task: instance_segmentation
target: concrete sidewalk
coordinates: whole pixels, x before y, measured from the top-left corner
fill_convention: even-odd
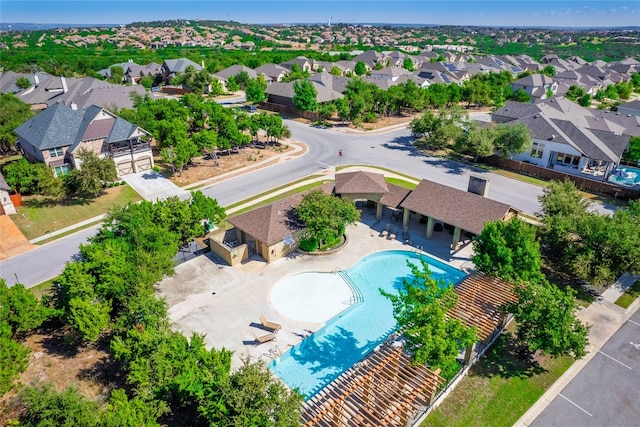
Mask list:
[[[627,310],[614,303],[639,277],[634,275],[624,274],[608,289],[603,293],[602,297],[580,312],[577,316],[582,322],[590,326],[589,337],[589,344],[587,348],[587,356],[575,362],[513,426],[519,427],[528,427],[587,364],[598,352],[615,332],[623,325],[640,306],[640,298],[635,300]]]

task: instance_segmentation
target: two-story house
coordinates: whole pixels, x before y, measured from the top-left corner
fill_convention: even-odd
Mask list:
[[[79,152],[84,149],[92,151],[100,157],[112,158],[116,164],[117,171],[120,176],[151,169],[154,164],[152,150],[148,141],[148,132],[104,109],[95,105],[83,110],[75,110],[59,102],[20,125],[15,131],[19,138],[19,145],[25,158],[31,162],[41,162],[54,169],[56,176],[64,175],[74,168],[81,168],[81,163],[78,157]]]

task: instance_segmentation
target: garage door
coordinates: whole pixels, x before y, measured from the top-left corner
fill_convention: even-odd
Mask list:
[[[119,177],[120,176],[130,174],[134,172],[133,163],[130,161],[126,161],[128,162],[123,162],[118,164],[117,167]]]
[[[151,158],[145,158],[141,159],[136,160],[136,168],[138,172],[146,171],[151,169]]]

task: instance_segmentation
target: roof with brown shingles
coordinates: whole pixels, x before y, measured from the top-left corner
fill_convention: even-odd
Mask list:
[[[338,194],[359,194],[363,193],[384,194],[389,192],[389,189],[383,174],[360,171],[355,172],[348,172],[337,174],[335,176],[335,192]]]
[[[228,221],[236,227],[257,240],[270,245],[282,240],[293,233],[304,228],[304,223],[295,215],[294,210],[297,205],[301,202],[302,198],[307,192],[296,194],[274,202],[268,205],[259,207],[247,212],[239,214],[229,218]],[[333,182],[325,183],[318,188],[326,194],[330,194],[333,188]]]
[[[411,190],[401,187],[397,185],[388,183],[389,192],[384,195],[380,200],[382,204],[389,207],[396,208],[400,206],[400,205],[411,191]]]
[[[448,224],[459,227],[463,230],[477,234],[481,233],[486,222],[504,219],[512,208],[506,204],[492,200],[482,196],[423,179],[418,185],[405,199],[400,206],[422,215],[429,216]]]
[[[304,224],[298,219],[294,212],[294,208],[299,204],[302,198],[302,194],[297,194],[277,201],[272,203],[232,217],[227,220],[232,224],[257,240],[270,245],[284,239],[287,236],[304,228]]]

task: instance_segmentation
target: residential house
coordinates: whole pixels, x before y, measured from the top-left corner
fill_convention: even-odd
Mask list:
[[[117,67],[121,68],[123,70],[123,74],[126,74],[130,66],[141,67],[132,60],[127,61],[129,62],[114,64],[107,68],[95,72],[100,75],[106,79],[110,79],[112,76],[112,68]],[[117,83],[122,83],[121,81]],[[124,75],[123,80],[124,82]]]
[[[279,65],[275,64],[268,63],[254,69],[255,73],[264,75],[268,82],[281,82],[288,73],[289,71],[285,68]]]
[[[558,84],[552,78],[542,74],[531,74],[515,81],[510,84],[513,92],[517,91],[519,89],[523,90],[533,98],[543,99],[547,98],[548,91],[551,91],[552,94],[556,94],[558,88]]]
[[[346,78],[343,77],[337,78],[328,73],[324,72],[315,75],[306,80],[311,82],[316,90],[317,94],[317,102],[322,103],[337,100],[345,95],[334,88],[334,82],[344,82],[344,88],[346,88]],[[269,103],[283,105],[291,107],[295,107],[293,100],[295,93],[294,86],[294,82],[288,82],[284,83],[272,83],[265,91]],[[336,85],[342,89],[342,83]]]
[[[312,61],[304,56],[299,56],[288,61],[281,63],[280,65],[290,71],[292,70],[294,65],[296,65],[304,72],[312,72]]]
[[[401,67],[395,66],[391,66],[389,67],[385,67],[379,70],[375,70],[375,69],[370,72],[369,78],[373,80],[377,79],[382,80],[388,80],[394,82],[402,76],[412,74],[411,72]]]
[[[54,76],[43,72],[31,73],[17,73],[11,70],[4,73],[0,73],[0,93],[12,93],[17,94],[30,88],[25,89],[19,88],[16,84],[17,80],[22,77],[28,79],[32,87],[43,83]]]
[[[235,76],[243,72],[247,73],[248,77],[253,79],[257,78],[258,74],[255,70],[245,66],[241,65],[233,65],[213,74],[213,76],[220,81],[226,91],[227,89],[227,80],[231,77]]]
[[[132,84],[138,84],[141,78],[150,76],[152,77],[161,75],[161,64],[153,62],[145,65],[138,65],[130,64],[125,71],[125,82]]]
[[[57,102],[14,130],[19,138],[18,144],[26,159],[32,162],[41,162],[52,168],[57,176],[65,175],[72,168],[81,168],[81,162],[78,156],[83,149],[92,151],[100,157],[108,157],[114,159],[119,176],[151,169],[154,165],[152,150],[147,140],[149,133],[97,105],[81,110],[76,110]]]
[[[640,100],[634,100],[618,106],[617,108],[617,112],[623,115],[629,115],[636,116],[640,117]]]
[[[170,84],[171,80],[176,74],[180,73],[184,73],[189,67],[193,67],[194,71],[201,71],[204,67],[186,58],[180,58],[178,59],[170,59],[164,61],[161,67],[161,74],[167,84]]]
[[[531,104],[509,101],[493,113],[492,121],[499,123],[523,123],[529,128],[532,138],[532,147],[526,152],[512,155],[513,160],[523,161],[570,174],[605,180],[619,163],[623,152],[628,147],[630,136],[624,127],[589,109],[584,108],[563,97],[556,97]]]
[[[0,215],[11,215],[16,213],[16,209],[10,196],[11,189],[1,172],[0,175]]]

